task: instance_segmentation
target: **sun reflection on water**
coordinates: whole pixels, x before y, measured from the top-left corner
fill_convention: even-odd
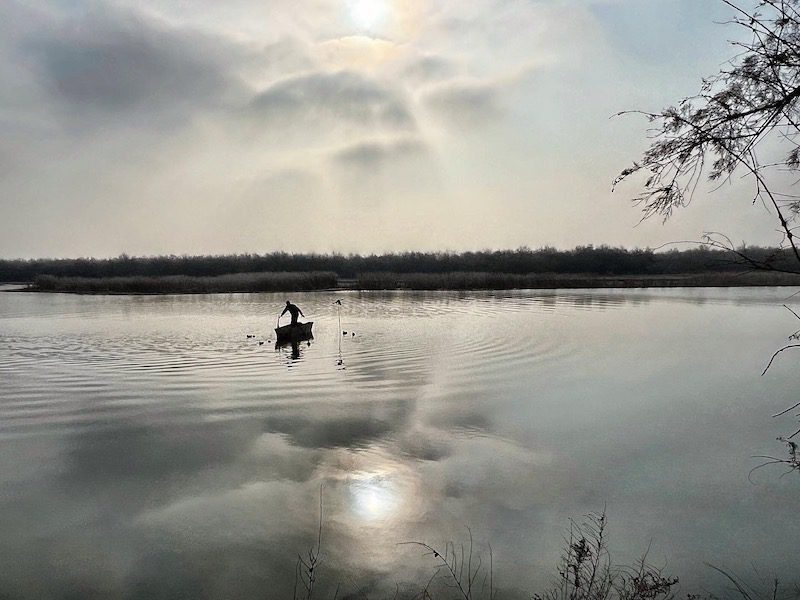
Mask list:
[[[396,485],[387,474],[366,473],[356,475],[349,479],[348,486],[352,510],[357,517],[366,521],[386,520],[394,516],[400,507],[402,497]]]

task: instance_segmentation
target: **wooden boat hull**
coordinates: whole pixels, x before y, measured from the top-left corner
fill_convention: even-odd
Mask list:
[[[312,330],[313,322],[307,322],[305,323],[299,323],[295,325],[287,325],[275,328],[276,338],[277,343],[307,340],[313,338]]]

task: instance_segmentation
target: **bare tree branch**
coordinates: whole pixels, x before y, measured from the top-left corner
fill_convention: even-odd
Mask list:
[[[734,0],[721,1],[735,12],[731,22],[749,32],[750,40],[733,42],[742,51],[720,72],[704,80],[698,93],[658,112],[628,111],[643,115],[656,126],[651,131],[652,143],[640,160],[621,172],[614,182],[614,187],[636,173],[647,173],[642,192],[634,197],[634,202],[642,207],[643,219],[658,215],[666,220],[676,208],[687,205],[691,200],[702,177],[712,181],[727,181],[738,170],[754,180],[755,200],[763,200],[774,213],[787,246],[800,265],[800,251],[793,232],[794,222],[800,213],[800,202],[794,195],[772,190],[776,184],[774,174],[787,171],[800,172],[800,145],[797,138],[800,133],[800,0],[761,0],[752,8]],[[789,145],[783,161],[762,165],[758,158],[759,148],[767,141]]]

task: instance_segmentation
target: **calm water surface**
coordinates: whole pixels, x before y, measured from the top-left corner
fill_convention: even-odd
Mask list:
[[[608,508],[611,550],[619,561],[631,560],[651,544],[650,560],[681,577],[682,592],[714,589],[720,583],[703,561],[751,577],[754,570],[796,580],[800,539],[798,475],[781,478],[781,469],[749,470],[761,462],[752,456],[784,452],[773,438],[792,431],[792,418],[774,419],[769,415],[797,401],[797,356],[785,354],[763,378],[764,363],[796,325],[782,305],[792,289],[654,290],[486,293],[309,293],[290,296],[315,323],[311,345],[275,349],[272,328],[286,298],[270,294],[114,297],[0,293],[0,595],[4,598],[143,598],[242,599],[291,597],[296,556],[316,543],[320,488],[324,504],[320,598],[362,591],[374,599],[428,580],[433,563],[403,541],[464,542],[470,527],[478,552],[494,547],[495,578],[509,598],[539,591],[551,581],[568,519]],[[341,336],[334,299],[343,296]]]

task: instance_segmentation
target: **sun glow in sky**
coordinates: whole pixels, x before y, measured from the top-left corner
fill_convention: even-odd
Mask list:
[[[365,30],[371,30],[383,24],[387,18],[389,11],[386,0],[349,0],[348,5],[348,9],[351,20],[358,27]]]
[[[737,179],[710,200],[696,201],[663,226],[657,219],[637,226],[641,213],[628,201],[638,190],[632,183],[611,194],[611,181],[645,148],[648,123],[635,117],[608,119],[611,114],[630,109],[657,110],[697,91],[701,78],[713,73],[735,52],[726,41],[737,33],[721,24],[732,16],[722,2],[615,0],[274,0],[197,0],[187,12],[184,0],[11,0],[0,4],[0,257],[95,256],[289,251],[354,252],[504,248],[597,244],[653,246],[714,230],[753,244],[775,242],[772,218],[750,203],[752,190]]]

